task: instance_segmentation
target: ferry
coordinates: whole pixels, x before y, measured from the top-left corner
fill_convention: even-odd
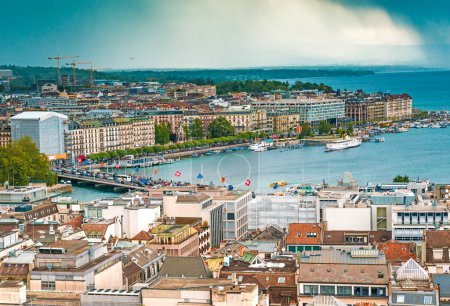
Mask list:
[[[326,152],[327,152],[346,149],[360,146],[362,141],[360,138],[351,138],[345,135],[344,135],[342,139],[337,140],[330,142],[326,144]]]

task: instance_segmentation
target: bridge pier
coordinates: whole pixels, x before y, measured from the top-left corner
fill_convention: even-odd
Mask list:
[[[124,192],[128,191],[128,188],[124,187],[115,187],[112,189],[116,192]]]

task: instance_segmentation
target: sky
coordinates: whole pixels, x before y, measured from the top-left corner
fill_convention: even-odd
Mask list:
[[[78,55],[80,61],[91,61],[95,67],[128,68],[218,68],[327,65],[408,65],[430,67],[450,67],[450,1],[444,0],[340,0],[93,0],[0,0],[1,13],[0,20],[0,64],[43,66],[56,65],[47,58],[56,55]]]

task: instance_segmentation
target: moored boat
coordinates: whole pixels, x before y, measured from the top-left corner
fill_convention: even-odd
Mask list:
[[[344,135],[342,139],[337,140],[330,142],[326,144],[326,150],[327,152],[339,150],[347,149],[359,146],[361,145],[362,141],[360,138],[352,138],[345,135]]]

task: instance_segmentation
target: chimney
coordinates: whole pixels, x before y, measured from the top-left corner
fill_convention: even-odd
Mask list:
[[[236,272],[232,272],[232,281],[233,285],[237,285],[238,284],[236,274]]]

